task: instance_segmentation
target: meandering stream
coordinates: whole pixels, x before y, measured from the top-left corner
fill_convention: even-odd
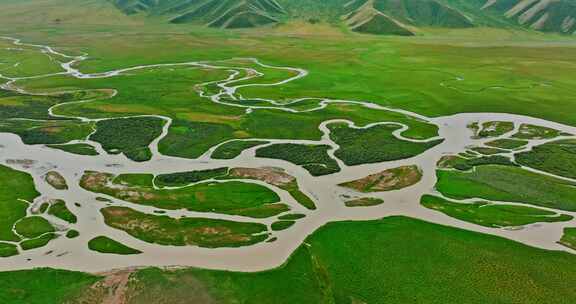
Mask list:
[[[464,152],[468,147],[495,139],[474,139],[468,125],[473,122],[496,121],[510,121],[515,123],[517,130],[522,122],[551,128],[576,135],[576,127],[520,115],[493,113],[470,113],[431,118],[407,111],[388,108],[368,102],[326,99],[319,103],[318,110],[332,103],[354,103],[380,111],[393,111],[438,125],[439,136],[446,141],[417,156],[403,160],[349,167],[335,157],[343,171],[327,176],[313,177],[303,168],[281,160],[255,158],[255,148],[249,149],[233,160],[216,160],[209,158],[216,146],[197,159],[186,159],[160,155],[157,144],[167,134],[171,118],[158,116],[167,122],[160,137],[151,144],[152,160],[142,163],[134,162],[121,155],[108,155],[98,143],[86,141],[98,148],[99,156],[74,155],[40,145],[26,145],[14,134],[0,133],[0,163],[31,174],[41,197],[34,203],[38,204],[46,199],[63,199],[80,220],[73,226],[81,235],[76,239],[58,238],[42,248],[23,252],[17,256],[0,259],[0,271],[44,267],[49,267],[92,272],[135,266],[186,266],[237,271],[256,271],[270,269],[281,265],[308,236],[328,222],[348,220],[371,220],[396,215],[412,217],[431,222],[504,237],[535,247],[556,250],[572,251],[556,243],[561,238],[563,227],[576,226],[576,221],[527,225],[519,230],[493,229],[461,221],[419,205],[422,194],[435,193],[436,164],[442,156]],[[128,203],[81,189],[78,182],[84,171],[89,170],[113,173],[148,173],[157,174],[225,167],[280,167],[297,179],[303,191],[315,200],[318,209],[311,211],[302,207],[284,191],[258,181],[245,181],[264,185],[278,193],[282,201],[290,205],[293,211],[308,215],[289,229],[272,234],[279,239],[271,243],[262,243],[247,247],[210,249],[189,246],[179,247],[155,245],[138,240],[121,231],[106,225],[99,211],[106,203],[94,199],[99,196],[111,199],[115,206],[126,206],[152,215],[156,208]],[[254,69],[220,65],[204,62],[193,62],[139,66],[93,74],[84,74],[74,66],[87,59],[88,55],[72,56],[61,53],[49,46],[25,44],[16,39],[8,38],[17,46],[35,47],[47,54],[69,59],[61,65],[63,72],[22,78],[0,76],[7,81],[1,88],[28,94],[16,85],[18,80],[67,74],[80,79],[113,77],[141,69],[180,66],[230,70],[230,75],[224,80],[199,85],[217,84],[222,90],[214,95],[204,96],[214,102],[245,108],[249,111],[260,108],[273,108],[296,112],[296,110],[283,108],[274,101],[269,101],[270,106],[247,106],[240,103],[229,104],[222,101],[222,97],[236,96],[236,92],[240,87],[255,86],[278,86],[306,76],[308,72],[302,69],[264,65],[256,59],[248,59],[262,67],[292,71],[295,76],[273,84],[245,84],[234,86],[234,83],[251,79],[262,74]],[[336,185],[388,169],[405,165],[418,165],[423,171],[423,180],[411,187],[396,191],[370,194],[386,202],[376,207],[352,208],[344,207],[345,195],[354,197],[360,194]],[[144,253],[127,256],[102,254],[89,250],[86,244],[90,239],[104,234]],[[176,210],[165,212],[170,216],[204,217],[271,224],[276,218],[256,219],[239,216]],[[324,121],[319,128],[325,134],[320,141],[262,139],[271,143],[304,143],[325,144],[332,147],[331,156],[338,147],[330,138],[327,125],[336,121]],[[54,189],[44,181],[43,175],[52,169],[60,173],[68,180],[69,189],[63,191]],[[27,166],[13,163],[7,164],[7,160],[24,160],[35,161]],[[524,150],[551,140],[533,140]],[[400,139],[411,140],[400,135],[408,126],[393,133]],[[70,225],[55,218],[50,218],[52,222],[66,226]],[[247,76],[238,78],[243,69]],[[562,212],[576,217],[576,212]],[[73,203],[80,203],[82,207],[76,207]],[[88,121],[85,117],[76,118]]]

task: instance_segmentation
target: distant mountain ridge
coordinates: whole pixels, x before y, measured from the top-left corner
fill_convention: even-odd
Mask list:
[[[463,28],[478,26],[509,27],[520,27],[539,31],[569,34],[576,34],[576,0],[108,0],[127,15],[140,14],[164,18],[170,23],[192,23],[221,28],[245,28],[271,25],[296,19],[306,20],[312,23],[323,21],[334,23],[342,23],[354,31],[373,34],[414,35],[422,27]]]
[[[576,0],[488,0],[482,8],[483,10],[500,12],[506,18],[514,20],[517,23],[531,28],[535,30],[572,34],[576,34]]]
[[[276,16],[284,13],[283,8],[274,0],[174,0],[113,0],[112,2],[121,10],[128,15],[140,13],[146,13],[152,16],[167,16],[170,23],[200,23],[211,27],[234,28],[239,28],[254,27],[279,22],[274,16]]]

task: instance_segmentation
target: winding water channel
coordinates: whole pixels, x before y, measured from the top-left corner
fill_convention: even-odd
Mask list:
[[[94,272],[134,266],[188,266],[236,271],[257,271],[270,269],[281,265],[308,236],[327,222],[349,220],[371,220],[396,215],[412,217],[431,222],[503,237],[536,247],[555,250],[573,251],[556,243],[561,238],[563,227],[576,226],[576,221],[527,225],[520,229],[493,229],[461,221],[420,205],[420,196],[434,192],[436,164],[442,156],[460,153],[468,147],[496,139],[474,139],[468,125],[473,122],[496,121],[515,122],[516,130],[524,123],[547,127],[576,135],[576,127],[520,115],[493,113],[470,113],[431,118],[399,109],[392,109],[366,102],[341,100],[322,100],[316,110],[332,103],[355,103],[380,111],[394,111],[437,125],[444,142],[415,157],[403,160],[349,167],[335,157],[342,169],[339,173],[314,178],[305,169],[285,161],[255,157],[255,148],[249,149],[233,160],[216,160],[209,158],[216,146],[197,159],[185,159],[161,155],[158,151],[158,143],[167,133],[171,118],[157,116],[167,121],[162,134],[150,146],[154,156],[150,161],[141,163],[131,161],[122,155],[108,155],[97,142],[86,141],[98,148],[100,156],[74,155],[40,145],[25,145],[16,134],[0,133],[0,163],[31,174],[41,195],[28,212],[47,199],[64,199],[69,208],[79,219],[77,224],[72,225],[48,216],[52,222],[72,227],[80,232],[80,237],[73,239],[57,238],[43,248],[22,252],[17,256],[0,259],[0,271],[45,267]],[[249,247],[211,249],[188,246],[184,247],[163,246],[143,242],[105,224],[99,210],[107,206],[105,202],[97,201],[96,196],[110,198],[115,206],[126,206],[152,215],[157,208],[128,203],[81,189],[78,182],[84,171],[88,170],[113,173],[148,173],[157,174],[225,167],[280,167],[297,179],[303,192],[312,197],[319,209],[311,211],[304,208],[282,190],[258,181],[242,181],[260,184],[273,190],[296,212],[308,215],[289,229],[272,233],[279,239],[271,243],[260,243]],[[217,103],[246,108],[248,112],[258,108],[271,108],[298,112],[293,109],[284,108],[274,101],[269,101],[270,106],[246,106],[239,102],[230,104],[222,101],[223,97],[238,98],[236,92],[240,87],[255,86],[277,86],[307,76],[307,71],[295,68],[264,65],[256,59],[248,59],[261,67],[286,70],[294,73],[294,77],[272,84],[245,84],[234,86],[235,83],[263,75],[255,69],[220,65],[207,62],[194,62],[140,66],[94,74],[84,74],[74,66],[87,59],[88,55],[72,56],[61,53],[49,46],[25,44],[16,39],[6,37],[17,46],[34,47],[48,55],[69,59],[61,64],[63,71],[59,73],[21,78],[1,76],[6,81],[1,88],[28,93],[16,85],[18,80],[47,77],[64,74],[83,79],[114,77],[130,71],[175,66],[188,66],[227,70],[231,72],[227,79],[199,85],[217,84],[221,91],[206,97]],[[423,180],[417,184],[402,190],[370,194],[386,202],[376,207],[352,208],[345,207],[346,196],[356,197],[360,194],[336,185],[388,169],[404,165],[418,165],[423,171]],[[86,244],[90,239],[104,234],[144,253],[127,256],[102,254],[89,250]],[[271,224],[276,218],[260,219],[212,213],[173,210],[165,214],[174,217],[202,217]],[[338,146],[330,140],[327,125],[335,121],[326,121],[319,126],[324,135],[320,141],[263,139],[271,143],[304,143],[324,144],[332,146],[331,157]],[[46,183],[43,176],[52,169],[60,173],[68,180],[69,190],[56,190]],[[551,140],[533,140],[522,150],[528,150],[532,147]],[[25,159],[34,161],[26,165],[7,161]],[[399,139],[410,140],[400,135],[408,126],[394,132]],[[576,217],[576,212],[562,212]],[[247,76],[238,78],[243,70]],[[335,242],[347,242],[343,239]]]

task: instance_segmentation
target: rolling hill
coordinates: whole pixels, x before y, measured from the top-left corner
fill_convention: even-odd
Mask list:
[[[547,32],[574,34],[576,30],[576,0],[106,0],[112,2],[117,8],[127,15],[143,14],[152,17],[164,18],[168,22],[179,24],[189,23],[221,28],[246,28],[270,25],[293,20],[305,20],[312,23],[327,22],[334,24],[343,24],[353,31],[373,34],[414,35],[422,28],[428,27],[451,28],[465,28],[477,26],[508,27],[515,27]]]
[[[166,16],[169,22],[178,24],[183,23],[195,23],[204,24],[211,27],[232,28],[244,28],[264,25],[279,22],[274,16],[280,15],[284,13],[283,8],[274,0],[209,0],[205,1],[199,0],[114,0],[113,2],[118,9],[129,15],[140,13],[145,13],[151,16]]]
[[[484,11],[491,11],[499,13],[505,18],[511,20],[515,23],[536,30],[548,32],[555,32],[569,34],[576,34],[576,1],[572,0],[488,0],[481,9]]]

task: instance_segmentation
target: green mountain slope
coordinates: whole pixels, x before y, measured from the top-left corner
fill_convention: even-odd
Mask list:
[[[211,27],[232,28],[242,28],[259,26],[279,22],[275,17],[284,13],[283,8],[274,0],[165,0],[113,0],[114,5],[128,15],[140,13],[145,13],[151,16],[166,16],[171,23],[194,23],[203,24]]]
[[[511,20],[520,25],[541,31],[550,32],[556,32],[570,34],[576,34],[576,0],[488,0],[482,8],[483,11],[492,11],[500,13],[503,17]]]
[[[322,21],[337,24],[344,24],[353,31],[374,34],[413,35],[422,27],[465,28],[476,26],[509,27],[525,28],[540,31],[572,34],[576,32],[576,0],[108,0],[127,15],[142,14],[164,18],[173,23],[193,23],[222,28],[247,28],[273,24],[295,20],[306,20],[313,23]]]

